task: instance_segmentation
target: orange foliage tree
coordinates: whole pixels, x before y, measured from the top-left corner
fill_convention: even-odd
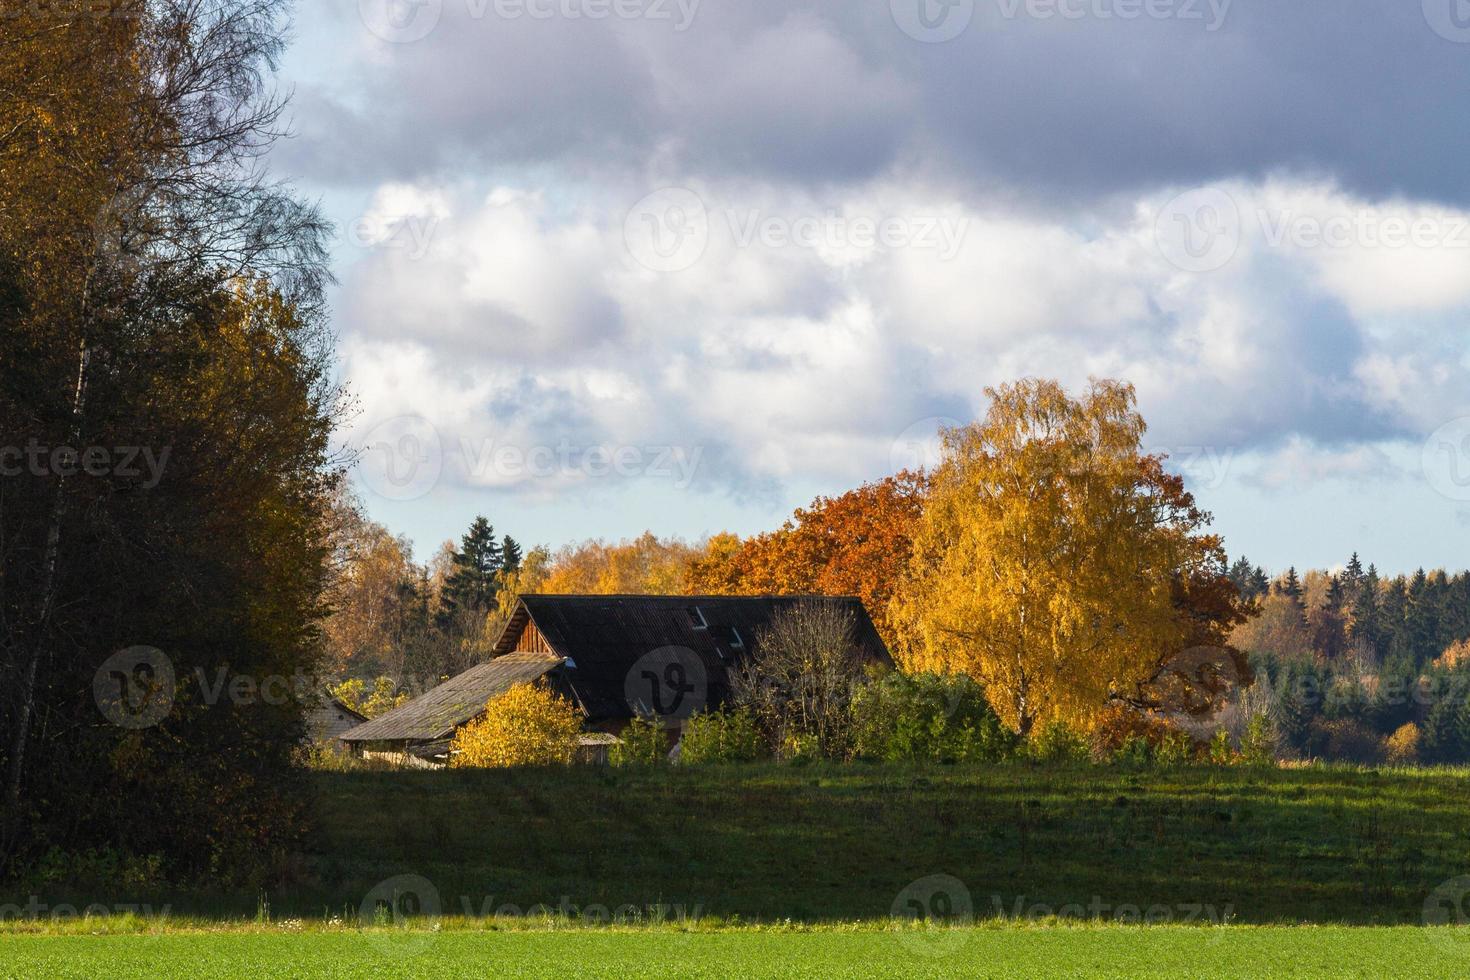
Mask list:
[[[794,594],[853,595],[861,598],[886,641],[894,637],[887,617],[891,598],[910,557],[914,530],[922,511],[929,480],[924,474],[905,471],[877,482],[870,483],[836,497],[819,497],[810,507],[799,509],[780,529],[742,540],[730,534],[717,535],[708,542],[705,552],[690,565],[687,584],[690,592],[710,594]]]

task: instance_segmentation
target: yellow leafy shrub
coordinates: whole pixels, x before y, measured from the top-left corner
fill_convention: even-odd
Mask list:
[[[455,737],[452,749],[452,766],[459,768],[497,768],[521,766],[567,765],[574,760],[583,721],[574,705],[544,687],[522,683],[488,701],[485,715],[461,728]]]
[[[1414,723],[1406,723],[1398,728],[1386,741],[1385,752],[1388,762],[1399,765],[1411,765],[1418,762],[1421,737],[1420,729]]]

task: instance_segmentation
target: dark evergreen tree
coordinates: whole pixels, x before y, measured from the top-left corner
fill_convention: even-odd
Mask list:
[[[1381,635],[1380,650],[1386,656],[1413,656],[1412,646],[1407,640],[1405,628],[1408,609],[1408,591],[1405,579],[1401,576],[1397,576],[1388,582],[1382,593],[1380,608]]]
[[[482,516],[478,516],[461,542],[461,549],[454,553],[454,569],[445,587],[447,603],[455,609],[487,610],[495,603],[501,574],[502,550],[496,539],[492,525]]]
[[[1306,755],[1311,724],[1315,711],[1312,701],[1318,690],[1309,683],[1310,674],[1290,669],[1280,671],[1274,682],[1276,690],[1272,714],[1282,745],[1297,754]]]
[[[501,547],[501,569],[503,574],[507,576],[514,574],[519,571],[523,556],[523,549],[516,540],[508,535],[503,540]]]
[[[1250,594],[1253,599],[1258,599],[1268,594],[1270,586],[1268,577],[1262,567],[1257,566],[1251,575],[1250,584]]]
[[[1299,609],[1305,612],[1305,606],[1301,584],[1294,567],[1289,568],[1287,573],[1278,585],[1278,593],[1286,596],[1292,599]]]
[[[1353,601],[1352,620],[1349,637],[1353,642],[1361,642],[1377,654],[1383,651],[1383,634],[1379,601],[1379,581],[1375,566],[1370,565],[1360,584],[1359,590]]]

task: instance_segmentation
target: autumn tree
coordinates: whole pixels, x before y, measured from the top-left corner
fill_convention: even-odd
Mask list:
[[[910,669],[968,673],[982,683],[1002,720],[1022,736],[1053,720],[1087,728],[1109,701],[1137,698],[1190,643],[1196,632],[1219,633],[1192,621],[1182,604],[1202,581],[1219,590],[1219,611],[1205,611],[1206,618],[1235,616],[1221,542],[1203,531],[1209,520],[1157,458],[1141,454],[1142,421],[1131,385],[1095,380],[1082,398],[1072,399],[1055,381],[1027,380],[987,391],[992,402],[984,420],[944,433],[944,459],[934,476],[905,579],[893,604],[902,657]],[[1230,670],[1228,651],[1215,652],[1215,667]],[[1201,664],[1183,672],[1208,675],[1211,669]]]
[[[617,543],[594,540],[564,547],[555,554],[542,590],[549,594],[632,594],[649,595],[686,593],[688,569],[697,552],[696,548],[677,538],[660,539],[650,531],[637,538]]]
[[[314,669],[326,563],[325,512],[338,473],[327,444],[338,403],[320,297],[326,276],[324,224],[261,166],[285,108],[268,83],[284,40],[284,0],[117,0],[102,17],[88,4],[7,4],[0,53],[0,291],[0,445],[60,448],[60,466],[6,478],[0,512],[0,746],[5,778],[0,864],[13,868],[38,851],[117,845],[169,857],[171,874],[211,867],[218,878],[259,869],[291,841],[301,808],[288,763],[302,729],[301,704],[207,700],[196,684],[179,682],[170,713],[146,730],[104,724],[92,686],[117,649],[145,644],[169,655],[176,679],[230,672],[261,678]],[[131,463],[71,467],[65,451],[107,446],[152,453],[154,476],[130,477]]]
[[[728,534],[712,538],[690,568],[689,589],[693,593],[856,596],[861,598],[886,642],[895,638],[888,614],[896,586],[909,561],[914,531],[921,515],[927,483],[925,475],[905,472],[833,497],[818,497],[810,507],[799,509],[782,528],[741,541]]]

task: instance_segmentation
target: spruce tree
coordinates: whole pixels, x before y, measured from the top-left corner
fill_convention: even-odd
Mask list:
[[[1361,581],[1357,595],[1353,598],[1353,620],[1350,632],[1350,639],[1355,642],[1362,642],[1377,654],[1383,654],[1383,634],[1378,594],[1379,588],[1379,581],[1375,566],[1371,565]]]
[[[496,539],[492,525],[482,516],[478,516],[462,540],[460,549],[454,553],[454,569],[446,585],[446,592],[450,603],[454,608],[484,610],[495,603],[501,572],[502,550]]]
[[[501,547],[501,569],[504,575],[509,576],[519,571],[523,556],[523,550],[516,540],[508,535],[503,540]]]

